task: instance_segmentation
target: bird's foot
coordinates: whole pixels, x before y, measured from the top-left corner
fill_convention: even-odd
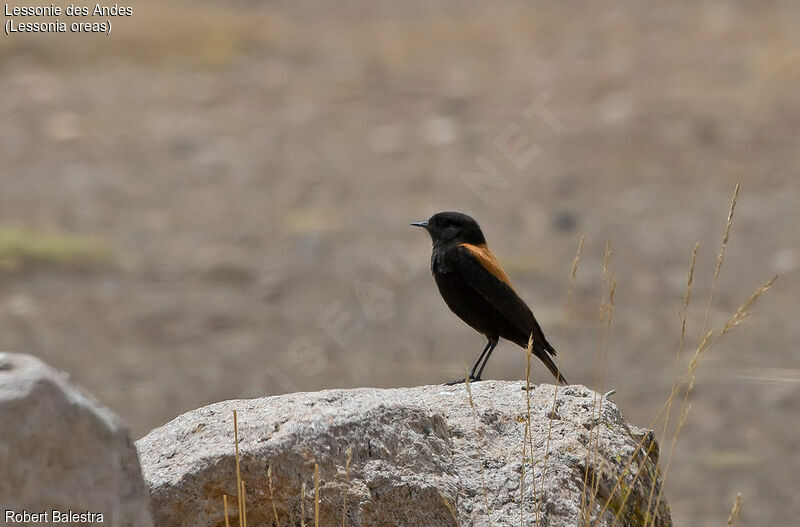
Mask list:
[[[460,384],[464,383],[468,380],[469,380],[470,383],[475,382],[479,382],[483,379],[470,375],[468,379],[465,378],[463,378],[448,382],[443,385],[451,386]]]

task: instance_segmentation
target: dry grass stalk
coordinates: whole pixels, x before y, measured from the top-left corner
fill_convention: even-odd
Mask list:
[[[456,525],[456,526],[460,526],[460,522],[457,515],[455,508],[437,485],[437,490],[446,507],[450,513]]]
[[[524,525],[524,501],[525,479],[526,474],[525,469],[525,460],[530,428],[530,385],[529,381],[530,363],[530,352],[532,344],[532,337],[531,335],[526,352],[526,389],[524,394],[528,408],[528,414],[525,422],[523,434],[523,443],[521,453],[520,495],[520,523],[521,527]],[[532,468],[532,477],[534,477]]]
[[[245,484],[243,480],[241,483],[242,509],[242,521],[243,527],[247,527],[247,518],[246,505],[246,501],[245,496],[246,498]]]
[[[616,286],[616,278],[614,272],[611,275],[608,298],[606,325],[603,337],[602,353],[600,369],[599,387],[600,389],[599,393],[605,393],[605,388],[606,368],[608,353],[610,331],[613,318],[614,305]]]
[[[301,527],[305,527],[305,502],[306,486],[305,482],[302,482],[301,487]]]
[[[701,333],[706,332],[710,310],[714,296],[717,282],[723,263],[729,239],[740,187],[740,182],[737,182],[731,202],[725,228],[724,228],[719,251],[717,257],[716,264],[705,312]],[[682,412],[686,412],[686,406],[693,389],[695,379],[694,374],[685,393],[682,405]],[[701,347],[698,347],[697,353],[692,361],[694,365],[699,359]],[[678,439],[674,436],[673,441]]]
[[[485,474],[483,458],[479,457],[482,490],[486,514],[489,527],[492,527],[493,523],[492,522],[488,499],[488,494],[485,482]],[[471,390],[469,375],[465,364],[465,385],[468,395],[469,404],[470,404],[472,412],[473,422],[477,430],[478,426],[477,411],[474,402]]]
[[[227,495],[223,493],[223,501],[224,515],[225,527],[230,527],[229,524],[229,516],[227,499]]]
[[[608,280],[608,272],[611,253],[611,249],[610,240],[607,240],[605,247],[602,269],[602,284],[601,289],[602,297],[599,315],[601,324],[605,320],[606,308],[607,307],[606,300],[606,288]]]
[[[244,527],[243,508],[244,510],[243,496],[241,492],[242,484],[240,469],[240,463],[238,433],[238,418],[237,411],[233,409],[234,429],[235,455],[236,478],[238,507],[239,523],[240,527]]]
[[[525,469],[525,459],[530,422],[526,420],[525,423],[523,435],[523,442],[521,454],[521,458],[522,462],[520,478],[520,496],[519,500],[520,506],[520,526],[524,527],[524,501],[525,479],[526,474]],[[531,477],[536,477],[533,473]]]
[[[730,231],[732,226],[732,222],[738,198],[741,182],[737,182],[731,202],[725,228],[723,232],[720,249],[718,255],[710,292],[707,303],[701,332],[705,332],[713,299],[717,281],[723,262],[729,239]]]
[[[738,493],[730,514],[729,516],[728,523],[729,526],[734,527],[738,521],[742,506],[742,497],[741,493]]]
[[[314,516],[314,521],[315,527],[319,527],[319,466],[316,462],[314,467],[315,489],[315,493]]]
[[[587,487],[590,486],[589,477],[589,468],[593,461],[593,449],[587,457],[582,485],[581,500],[581,510],[580,514],[581,522],[586,524],[588,526],[590,523],[590,517],[588,513],[586,491]],[[589,442],[591,446],[592,435],[590,430]],[[591,414],[594,415],[594,409]],[[592,457],[592,461],[590,461],[590,456]]]
[[[682,353],[685,337],[688,307],[690,303],[696,261],[696,257],[699,249],[699,242],[696,242],[691,253],[687,276],[687,280],[680,313],[681,327],[679,343],[675,361],[672,387],[670,393],[673,392],[678,381],[680,362],[680,358]],[[673,398],[669,397],[664,423],[661,435],[661,439],[662,445],[666,440],[666,435],[671,414]],[[648,498],[648,507],[644,518],[651,518],[650,525],[654,525],[656,517],[650,515],[652,508],[656,481],[653,481]]]
[[[605,377],[606,373],[605,366],[607,362],[609,337],[613,316],[614,305],[616,285],[616,278],[612,272],[610,281],[607,308],[606,326],[603,339],[599,386],[601,392],[605,390]],[[600,481],[600,477],[595,477],[592,498],[589,509],[593,508],[595,499],[598,493]],[[600,435],[602,428],[599,424],[593,428],[596,428],[595,455],[599,457],[599,445]],[[598,408],[597,418],[598,422],[602,417],[602,411],[603,397],[601,396]]]
[[[576,253],[572,264],[572,268],[569,281],[562,331],[561,342],[565,342],[569,318],[569,313],[571,301],[582,252],[586,237],[584,233],[580,239]],[[536,502],[536,527],[538,527],[542,499],[541,492],[543,491],[549,457],[549,448],[552,435],[553,419],[549,419],[547,438],[546,439],[539,498]],[[555,414],[559,384],[555,383],[554,388],[553,401],[551,411],[551,415]],[[562,354],[556,357],[557,367],[560,367]]]
[[[729,319],[720,331],[718,337],[720,338],[744,321],[750,314],[750,309],[753,303],[774,284],[778,277],[777,275],[770,280],[761,285],[738,309],[734,316]]]
[[[599,419],[602,412],[602,399],[598,402],[598,393],[601,389],[601,376],[602,364],[607,353],[603,350],[607,349],[608,335],[610,324],[610,307],[613,297],[609,291],[607,298],[607,288],[609,281],[608,275],[611,252],[611,243],[607,241],[605,247],[602,269],[600,320],[601,343],[596,352],[594,383],[594,394],[591,416],[591,420]],[[588,527],[590,523],[590,512],[594,505],[596,490],[599,485],[599,479],[596,471],[591,471],[592,481],[589,481],[590,466],[596,466],[599,448],[599,438],[600,428],[596,426],[589,431],[589,440],[591,460],[587,459],[585,468],[581,502],[581,517]],[[592,489],[592,494],[588,499],[588,504],[586,495],[587,485]],[[612,285],[608,290],[615,289],[615,280],[612,275]],[[597,417],[594,416],[597,410]],[[608,320],[608,324],[603,323]]]
[[[343,494],[342,522],[342,527],[345,527],[346,514],[347,508],[347,490],[349,487],[349,469],[352,458],[352,447],[348,447],[347,452],[347,456],[345,468],[346,485]]]
[[[606,326],[603,337],[603,341],[599,385],[602,391],[605,384],[605,365],[607,361],[609,336],[613,315],[616,281],[615,275],[612,273],[610,282],[607,306]],[[595,500],[599,490],[600,478],[595,470],[593,473],[593,481],[592,494],[589,506],[589,512],[593,509],[595,504]],[[598,424],[594,426],[593,431],[596,430],[595,435],[595,445],[593,451],[593,467],[597,462],[599,455],[600,434],[603,428]],[[600,398],[596,419],[599,421],[602,417],[602,411],[603,397]],[[596,393],[594,401],[598,398]]]
[[[714,296],[717,282],[723,263],[729,239],[740,187],[740,182],[737,182],[731,202],[728,215],[722,237],[719,251],[717,257],[716,264],[705,312],[701,333],[706,332],[710,310]],[[688,412],[687,406],[689,398],[693,390],[695,378],[693,374],[687,390],[685,393],[682,405],[682,413]],[[693,364],[699,359],[700,347],[698,347],[698,351],[696,355],[693,359]],[[677,435],[673,437],[673,442],[677,441]],[[672,460],[670,455],[668,463]]]
[[[525,435],[523,443],[523,454],[522,465],[524,470],[524,463],[525,437],[527,440],[530,454],[532,489],[532,496],[535,501],[536,495],[536,487],[535,480],[534,459],[533,440],[532,436],[530,396],[531,386],[531,361],[533,341],[533,334],[531,334],[526,348],[526,388],[525,392],[527,412],[526,420]],[[537,526],[539,522],[539,512],[537,508],[535,511],[535,522]],[[522,510],[522,502],[521,505],[521,512]]]
[[[272,465],[270,464],[268,468],[268,483],[269,487],[270,499],[276,527],[280,527],[280,524],[276,508],[273,488]]]

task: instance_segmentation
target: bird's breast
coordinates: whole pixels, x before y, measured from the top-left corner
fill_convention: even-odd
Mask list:
[[[449,261],[448,254],[445,250],[434,249],[431,258],[431,270],[434,275],[439,274],[444,274],[449,273],[452,269],[452,265]]]

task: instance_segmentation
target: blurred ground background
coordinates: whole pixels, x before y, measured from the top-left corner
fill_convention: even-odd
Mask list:
[[[610,239],[617,286],[605,384],[618,390],[616,401],[631,421],[646,427],[668,394],[679,337],[678,314],[691,246],[701,242],[683,368],[697,343],[720,237],[734,184],[741,179],[743,192],[709,322],[718,326],[761,282],[779,273],[779,283],[757,304],[753,317],[721,343],[703,364],[666,488],[676,525],[723,525],[738,491],[745,497],[740,525],[793,525],[800,512],[796,498],[800,463],[800,360],[797,312],[800,295],[800,96],[800,4],[788,0],[769,2],[578,3],[344,2],[195,2],[169,5],[136,1],[133,18],[115,19],[111,36],[21,35],[0,38],[0,349],[32,353],[71,374],[130,424],[135,437],[185,411],[217,400],[331,387],[420,385],[454,379],[475,359],[484,341],[447,311],[428,272],[429,238],[407,224],[444,208],[468,211],[482,223],[491,245],[560,352],[563,371],[572,382],[592,385],[601,333],[598,325],[603,247]],[[523,350],[503,342],[486,370],[490,378],[517,379],[525,375]],[[581,233],[588,238],[569,315],[564,309],[571,263]],[[510,139],[532,155],[515,163],[496,146]],[[533,381],[552,381],[536,363]]]

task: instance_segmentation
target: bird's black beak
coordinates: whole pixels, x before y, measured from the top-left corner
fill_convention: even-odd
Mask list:
[[[428,225],[428,221],[423,221],[419,222],[415,222],[410,224],[412,226],[422,227],[427,229]]]

